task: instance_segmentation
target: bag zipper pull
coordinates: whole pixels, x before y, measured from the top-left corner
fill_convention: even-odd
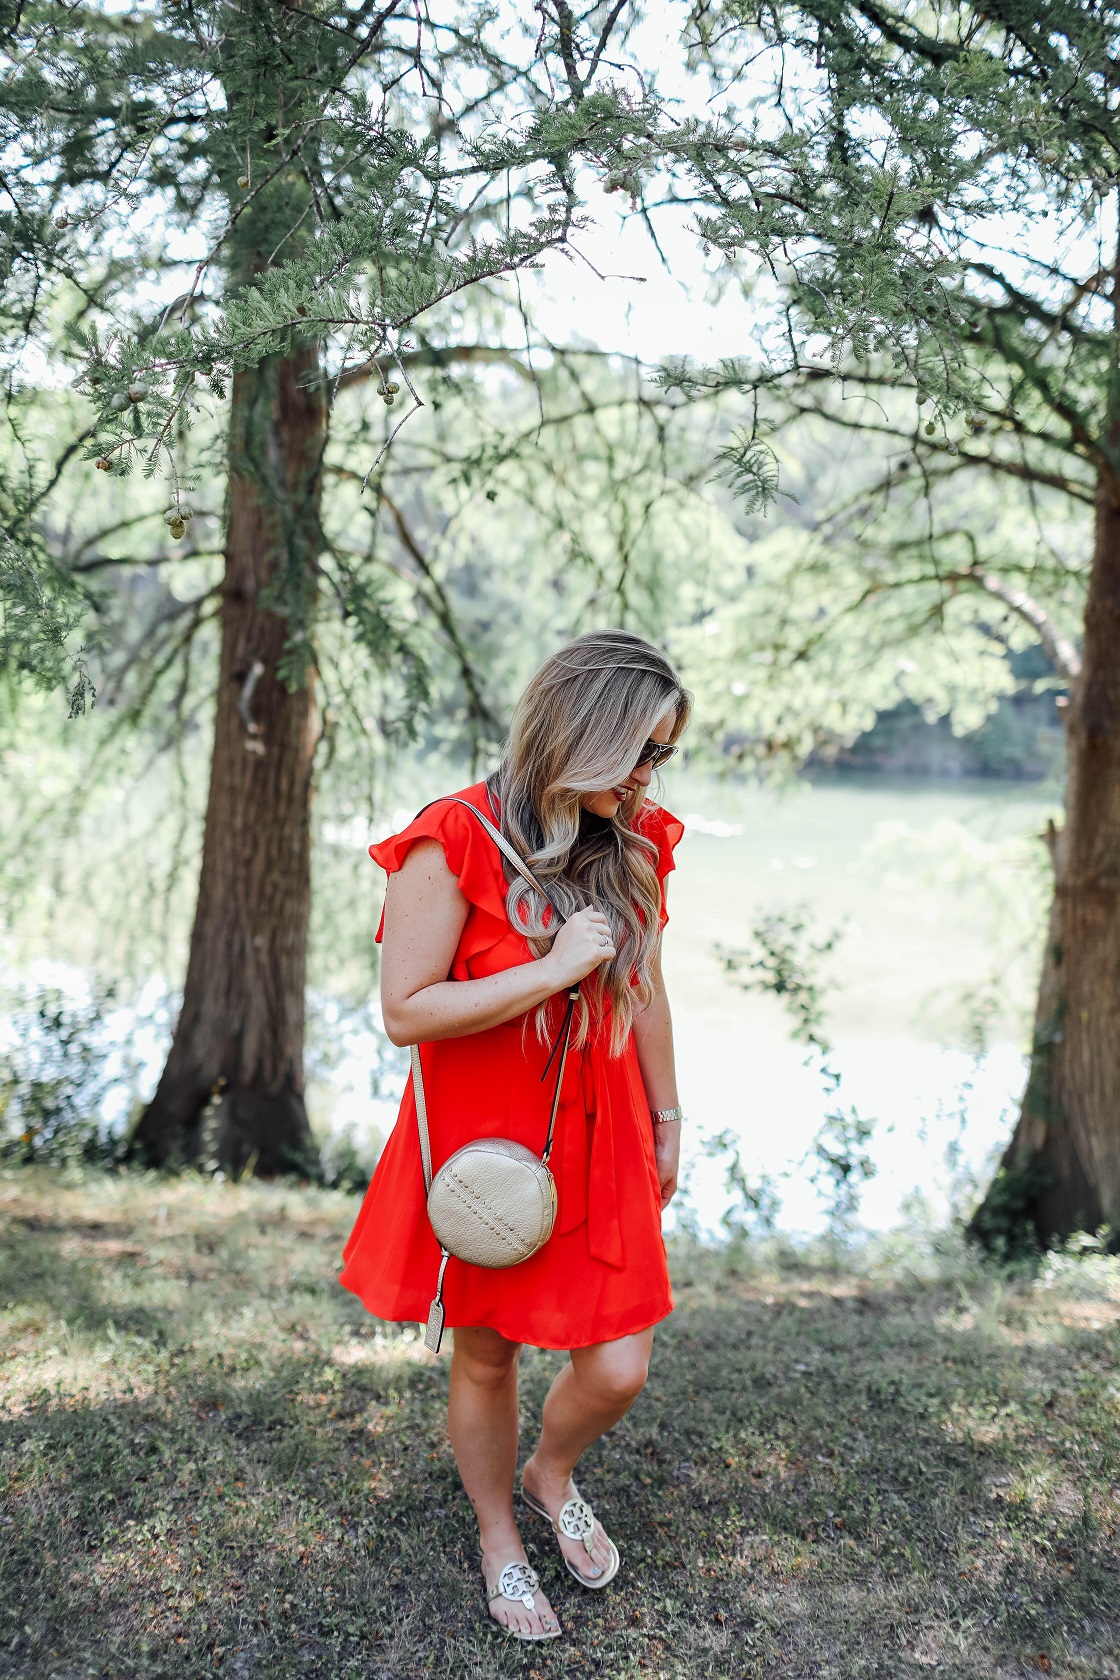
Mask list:
[[[441,1261],[437,1281],[436,1292],[430,1307],[424,1338],[424,1346],[435,1355],[440,1352],[445,1319],[445,1310],[443,1300],[444,1277],[451,1251],[441,1247]]]

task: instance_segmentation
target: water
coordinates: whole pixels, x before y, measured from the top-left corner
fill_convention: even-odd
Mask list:
[[[984,782],[848,777],[797,784],[785,795],[679,772],[665,776],[663,801],[687,823],[670,886],[664,965],[675,1020],[688,1201],[703,1230],[715,1231],[728,1204],[723,1163],[704,1154],[708,1139],[731,1131],[750,1179],[772,1178],[782,1199],[780,1227],[799,1232],[819,1229],[826,1213],[804,1162],[825,1112],[837,1103],[877,1122],[869,1148],[876,1171],[862,1196],[862,1222],[875,1230],[898,1223],[916,1189],[938,1216],[970,1174],[982,1182],[1009,1133],[1024,1077],[1026,1043],[1047,885],[1043,849],[1035,838],[1056,804],[1046,789]],[[836,952],[819,964],[831,1066],[841,1077],[837,1092],[826,1094],[815,1060],[790,1039],[790,1020],[774,997],[746,992],[727,971],[720,952],[745,948],[761,913],[801,908],[819,937],[842,927]],[[368,1148],[392,1126],[408,1061],[360,1021],[348,1021],[328,999],[317,998],[311,1010],[334,1054],[308,1092],[312,1117],[321,1132],[349,1130]],[[168,1024],[155,979],[135,1012],[113,1008],[105,1022],[105,1041],[140,1069],[139,1094],[150,1094],[161,1064]],[[401,826],[425,800],[449,786],[446,772],[413,766],[407,808],[390,812],[381,831]],[[88,981],[78,965],[41,960],[27,977],[82,999]],[[353,822],[324,840],[363,852],[370,836]],[[977,1022],[984,1024],[985,1053],[975,1055]],[[380,1073],[380,1090],[371,1096],[371,1069]]]
[[[862,1198],[862,1221],[875,1230],[897,1224],[916,1189],[936,1215],[944,1215],[962,1178],[984,1176],[1009,1133],[1021,1087],[1046,879],[1038,834],[1056,802],[1044,789],[986,782],[844,777],[798,784],[782,796],[740,784],[702,779],[686,772],[664,777],[663,801],[687,823],[670,884],[664,965],[674,1016],[681,1098],[689,1120],[683,1137],[688,1198],[702,1228],[715,1231],[728,1204],[723,1162],[705,1157],[704,1143],[726,1129],[736,1135],[748,1174],[774,1177],[782,1200],[780,1227],[801,1232],[820,1229],[826,1213],[802,1163],[826,1110],[839,1103],[877,1121],[869,1152],[877,1169]],[[802,905],[820,934],[844,927],[837,950],[824,964],[825,1024],[841,1086],[830,1098],[774,998],[746,993],[726,971],[719,950],[744,947],[760,913]],[[367,1097],[370,1041],[358,1034],[332,1082],[333,1123],[387,1131],[395,1116],[397,1079],[378,1101]],[[978,1015],[985,1020],[986,1050],[978,1060],[974,1043]]]
[[[869,1151],[877,1169],[862,1198],[863,1223],[879,1230],[897,1223],[915,1190],[942,1216],[958,1183],[970,1174],[983,1179],[1010,1132],[1021,1088],[1046,880],[1038,834],[1055,801],[1045,790],[967,781],[933,782],[901,778],[837,778],[798,785],[785,796],[682,776],[666,779],[664,800],[687,824],[670,884],[664,966],[674,1011],[691,1198],[709,1228],[727,1205],[721,1164],[703,1158],[704,1139],[727,1127],[739,1140],[747,1174],[779,1178],[782,1228],[804,1231],[820,1228],[825,1211],[802,1163],[825,1111],[838,1103],[878,1122]],[[844,927],[836,952],[819,965],[826,979],[825,1027],[840,1085],[832,1097],[824,1092],[816,1058],[790,1039],[790,1020],[774,997],[743,992],[720,961],[719,948],[744,948],[761,913],[801,906],[820,935]],[[984,1022],[985,1054],[976,1055],[978,1016]]]

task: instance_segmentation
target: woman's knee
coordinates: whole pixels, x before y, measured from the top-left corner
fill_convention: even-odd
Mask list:
[[[485,1328],[461,1328],[454,1331],[452,1367],[474,1384],[483,1387],[501,1387],[516,1369],[521,1349],[520,1343],[510,1341],[495,1331]]]
[[[622,1343],[604,1344],[594,1349],[573,1351],[573,1362],[581,1379],[594,1389],[601,1400],[616,1405],[629,1405],[642,1391],[648,1376],[650,1348],[635,1338]]]

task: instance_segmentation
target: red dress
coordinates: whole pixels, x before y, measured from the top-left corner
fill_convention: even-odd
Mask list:
[[[609,1056],[605,1025],[581,1050],[569,1052],[551,1162],[559,1195],[554,1234],[538,1253],[514,1267],[487,1270],[453,1258],[448,1265],[444,1292],[447,1326],[490,1326],[511,1340],[561,1350],[607,1342],[649,1327],[672,1311],[650,1114],[632,1033],[620,1057]],[[544,1145],[552,1083],[540,1079],[548,1052],[531,1021],[522,1040],[523,1015],[483,1032],[421,1045],[434,1170],[470,1139],[488,1135],[511,1137],[539,1153]],[[439,1267],[439,1246],[428,1222],[411,1075],[396,1120],[343,1253],[341,1283],[381,1320],[423,1323],[427,1317]],[[368,849],[388,874],[398,870],[414,841],[438,838],[470,908],[453,960],[451,979],[477,979],[532,960],[530,949],[505,912],[506,883],[497,848],[478,822],[458,805],[436,802],[398,834]],[[684,826],[662,808],[645,803],[636,824],[658,846],[664,927],[665,880]],[[491,815],[484,782],[459,795]]]

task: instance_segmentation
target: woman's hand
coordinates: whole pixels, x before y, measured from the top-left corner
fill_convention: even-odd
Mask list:
[[[556,978],[556,989],[570,988],[602,963],[614,957],[616,952],[607,918],[595,909],[583,909],[572,915],[560,929],[547,956],[543,958]]]
[[[677,1190],[679,1165],[681,1123],[677,1122],[659,1123],[654,1124],[654,1149],[661,1194],[661,1204],[663,1211]]]
[[[385,936],[381,967],[381,992],[384,1027],[393,1044],[426,1043],[481,1032],[515,1019],[551,998],[613,952],[603,917],[585,913],[572,919],[576,929],[562,928],[553,947],[568,953],[567,962],[553,967],[552,952],[478,979],[454,980],[449,978],[457,945],[471,907],[436,838],[422,838],[412,845],[400,869],[389,878],[385,903]],[[573,963],[574,956],[588,959]]]

